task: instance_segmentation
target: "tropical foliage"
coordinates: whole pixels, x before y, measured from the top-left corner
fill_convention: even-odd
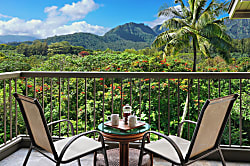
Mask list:
[[[218,91],[221,96],[229,94],[229,85],[231,85],[230,93],[238,93],[239,87],[239,80],[209,80],[194,80],[192,86],[187,79],[151,79],[147,78],[139,79],[117,79],[92,78],[80,79],[72,78],[68,79],[50,78],[44,78],[44,83],[41,78],[37,78],[34,85],[34,78],[21,78],[17,80],[17,92],[25,94],[26,90],[29,96],[34,96],[34,92],[41,103],[44,100],[44,105],[45,115],[48,122],[57,120],[60,118],[69,118],[74,124],[75,129],[77,128],[79,132],[94,129],[94,120],[96,125],[102,122],[103,108],[105,119],[111,112],[120,113],[122,105],[127,103],[132,105],[133,109],[138,116],[140,115],[146,121],[151,123],[152,130],[159,130],[166,134],[176,134],[177,126],[181,119],[186,98],[187,91],[190,91],[190,100],[188,118],[192,120],[197,120],[198,112],[201,108],[203,103],[208,97],[208,83],[210,86],[210,98],[219,97]],[[105,51],[93,51],[88,55],[83,56],[72,54],[57,54],[45,57],[41,56],[31,56],[28,58],[11,50],[2,51],[1,56],[1,62],[0,66],[4,66],[5,62],[9,62],[9,67],[3,68],[2,72],[8,69],[14,71],[16,66],[18,70],[47,71],[91,71],[114,72],[177,72],[188,72],[192,71],[192,54],[182,53],[175,56],[169,56],[164,59],[161,58],[161,53],[154,49],[137,50],[128,49],[123,52],[117,52],[109,49]],[[234,108],[231,118],[232,144],[239,144],[239,131],[240,127],[239,115],[240,117],[239,107],[242,107],[243,134],[242,139],[244,145],[249,145],[249,138],[247,135],[249,128],[249,116],[247,106],[248,101],[247,93],[250,89],[248,80],[241,80],[242,92],[242,106],[238,101]],[[197,70],[207,72],[250,71],[248,57],[232,59],[232,63],[228,64],[219,56],[202,60],[201,54],[198,54],[197,63]],[[25,133],[25,128],[20,114],[15,115],[15,104],[12,103],[12,112],[7,111],[7,118],[12,114],[12,125],[13,137],[15,133],[14,121],[17,116],[18,128],[17,134]],[[224,134],[222,142],[225,144],[229,144],[228,127]],[[7,100],[10,85],[8,79],[5,84],[6,95]],[[8,118],[7,122],[7,139],[10,135],[10,121]],[[3,99],[3,82],[1,82],[0,95]],[[200,97],[198,101],[197,88],[198,82],[200,89]],[[15,82],[11,81],[11,88],[15,87]],[[193,127],[185,126],[185,128],[189,128],[191,134]],[[9,100],[5,101],[9,111]],[[63,131],[67,132],[66,127],[61,126]],[[183,136],[188,138],[189,134],[185,132]],[[14,61],[18,61],[25,65],[19,65]],[[0,101],[1,105],[1,110],[3,110],[3,101]],[[1,125],[0,130],[2,134],[4,129]],[[160,128],[158,125],[158,118],[160,121]],[[152,98],[149,103],[149,96]],[[0,139],[3,141],[3,134]],[[219,90],[219,86],[224,91]],[[0,115],[5,115],[2,111]],[[113,101],[113,111],[112,108],[112,99]],[[29,68],[20,68],[23,66]]]
[[[226,29],[224,25],[224,18],[218,19],[217,18],[222,12],[226,10],[227,3],[218,3],[213,0],[210,3],[206,0],[188,0],[188,6],[185,6],[183,0],[176,0],[175,2],[180,4],[182,10],[178,10],[176,7],[172,7],[165,9],[161,10],[158,15],[161,16],[167,16],[174,15],[174,18],[168,20],[161,26],[167,29],[166,31],[157,36],[153,44],[155,46],[160,48],[163,47],[167,55],[176,54],[185,47],[192,45],[194,57],[193,64],[193,71],[196,72],[196,63],[197,49],[205,56],[210,57],[210,49],[214,48],[218,49],[221,53],[220,55],[227,60],[228,60],[229,51],[231,47],[231,39],[226,33]]]

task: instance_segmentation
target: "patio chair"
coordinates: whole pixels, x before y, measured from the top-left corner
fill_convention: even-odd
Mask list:
[[[140,155],[139,160],[139,166],[141,166],[144,151],[155,154],[168,161],[172,163],[172,165],[179,165],[186,166],[211,154],[218,151],[223,165],[226,165],[222,152],[220,148],[220,141],[231,110],[234,102],[237,98],[238,94],[232,95],[215,99],[206,101],[201,111],[197,122],[187,120],[180,123],[179,127],[178,136],[167,136],[162,134],[155,131],[150,131],[144,134],[142,142]],[[191,141],[184,139],[179,137],[181,125],[182,125],[186,122],[196,124],[196,127],[193,134]],[[145,145],[146,136],[151,133],[153,133],[163,138]]]
[[[74,131],[73,126],[71,122],[67,120],[61,120],[53,122],[47,125],[44,114],[42,108],[37,99],[35,99],[14,93],[14,97],[15,97],[19,104],[20,109],[27,128],[27,130],[31,140],[31,145],[29,150],[24,161],[23,165],[26,165],[30,155],[33,148],[54,162],[58,166],[62,163],[68,163],[74,160],[78,160],[78,165],[80,165],[80,158],[84,156],[97,151],[102,150],[105,160],[105,164],[108,166],[108,161],[104,141],[103,136],[99,132],[94,130],[92,131],[82,133],[78,135],[74,135]],[[73,137],[69,137],[53,142],[51,135],[49,131],[48,126],[56,124],[63,122],[68,122],[71,127]],[[95,133],[98,133],[100,137],[100,142],[94,140],[94,139],[84,136]],[[51,157],[43,152],[42,149],[54,155]]]

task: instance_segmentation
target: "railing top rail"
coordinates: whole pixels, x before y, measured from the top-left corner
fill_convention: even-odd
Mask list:
[[[19,71],[15,71],[17,72],[10,72],[0,73],[0,80],[8,79],[13,78],[19,78],[21,76],[21,72]]]
[[[245,79],[250,79],[250,72],[76,72],[58,71],[54,72],[40,71],[22,71],[21,73],[21,77],[51,77],[72,78],[160,78],[164,79],[169,78],[174,78],[193,79]]]

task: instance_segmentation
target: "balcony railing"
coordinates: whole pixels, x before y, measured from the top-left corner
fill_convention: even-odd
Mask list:
[[[249,119],[250,85],[249,81],[250,77],[250,73],[232,72],[228,73],[218,72],[205,73],[173,72],[166,73],[154,72],[52,72],[11,72],[11,73],[0,73],[0,94],[1,98],[0,105],[0,113],[1,121],[0,125],[1,135],[0,139],[3,145],[14,140],[17,135],[26,133],[25,127],[16,102],[12,95],[15,92],[38,98],[44,110],[46,118],[48,122],[66,118],[74,122],[75,128],[77,133],[93,129],[106,118],[106,116],[112,113],[119,113],[122,117],[122,109],[123,105],[127,104],[131,105],[136,114],[146,121],[151,124],[151,129],[168,134],[176,134],[178,125],[183,118],[184,110],[186,110],[186,119],[197,120],[201,108],[206,99],[219,97],[235,93],[240,95],[234,106],[222,139],[222,144],[231,147],[235,145],[242,148],[249,147],[250,143]],[[192,126],[186,126],[182,136],[190,139],[193,130]],[[59,126],[59,130],[65,130],[65,128]]]

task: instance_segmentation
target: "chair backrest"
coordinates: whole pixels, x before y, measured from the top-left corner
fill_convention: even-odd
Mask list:
[[[14,96],[18,102],[24,120],[33,146],[41,148],[51,153],[53,153],[55,158],[57,158],[57,154],[49,131],[46,122],[42,108],[37,99],[32,98],[15,93],[14,92]]]
[[[239,94],[233,94],[235,95],[231,95],[211,100],[207,100],[204,105],[199,116],[195,130],[192,138],[188,152],[185,158],[186,162],[190,159],[198,157],[203,154],[218,147],[220,143],[220,140],[224,130],[226,124],[230,113],[234,102],[237,98]]]

